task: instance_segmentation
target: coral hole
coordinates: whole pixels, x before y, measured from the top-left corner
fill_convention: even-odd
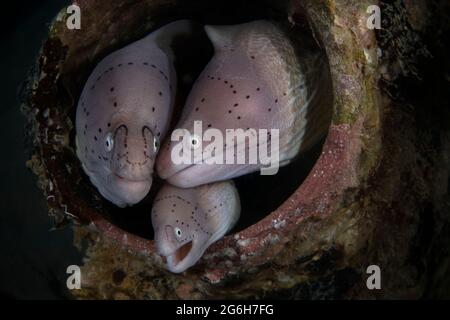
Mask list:
[[[125,244],[139,251],[152,252],[153,244],[151,240],[153,236],[150,218],[151,203],[161,183],[157,178],[149,195],[142,203],[127,209],[119,209],[101,198],[82,171],[74,152],[74,120],[76,103],[85,81],[98,61],[110,52],[141,37],[161,25],[179,19],[191,19],[201,24],[237,24],[259,19],[269,19],[285,26],[293,40],[300,34],[312,44],[317,44],[305,13],[290,15],[292,7],[288,2],[268,1],[243,2],[239,1],[199,1],[195,6],[182,1],[138,3],[128,1],[117,5],[105,4],[106,11],[101,14],[106,19],[98,20],[99,7],[86,2],[81,3],[85,18],[83,24],[93,26],[89,33],[70,33],[55,21],[53,36],[46,41],[42,55],[51,55],[52,59],[40,60],[41,71],[49,73],[57,79],[57,87],[52,87],[51,96],[44,92],[50,84],[41,81],[33,95],[33,104],[39,108],[49,104],[57,106],[57,115],[51,119],[61,126],[46,128],[45,135],[68,135],[68,145],[61,147],[51,147],[41,143],[41,158],[57,160],[46,162],[47,180],[58,189],[51,192],[56,195],[49,203],[50,210],[58,213],[63,203],[68,211],[82,221],[93,222],[105,236]],[[259,232],[275,227],[278,233],[282,231],[287,221],[283,216],[287,214],[286,207],[292,202],[321,153],[323,140],[286,167],[282,167],[276,176],[261,176],[257,173],[235,179],[241,197],[242,207],[241,220],[234,230],[241,234],[228,236],[226,242],[215,244],[219,248],[235,237],[257,236]],[[212,47],[206,39],[200,37],[197,43],[180,43],[180,49],[185,53],[176,66],[181,80],[178,99],[181,106],[192,83],[212,55]],[[49,121],[38,114],[37,121],[47,126]],[[187,45],[198,48],[189,55],[185,49]]]

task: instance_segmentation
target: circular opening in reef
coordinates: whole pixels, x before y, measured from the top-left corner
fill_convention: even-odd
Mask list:
[[[242,230],[254,224],[275,210],[299,187],[310,171],[320,154],[324,139],[309,150],[303,153],[288,165],[281,168],[275,176],[262,176],[258,172],[240,177],[234,180],[240,196],[242,209],[239,221],[233,231]],[[178,5],[156,26],[152,30],[172,21],[180,19],[192,19],[200,25],[227,25],[243,23],[259,19],[265,19],[277,22],[288,29],[293,29],[289,34],[293,35],[301,33],[303,39],[308,39],[311,44],[315,43],[311,31],[307,26],[306,21],[295,21],[295,26],[288,22],[287,3],[275,1],[200,1],[195,4],[187,3]],[[213,47],[205,35],[199,37],[195,43],[185,43],[182,38],[175,48],[176,53],[178,49],[183,54],[177,55],[176,68],[179,80],[177,94],[177,100],[172,125],[176,124],[184,102],[194,81],[211,58],[213,54]],[[126,208],[119,208],[103,199],[97,208],[108,221],[123,230],[149,240],[154,238],[150,217],[152,202],[163,182],[155,175],[151,191],[148,196],[137,205]],[[91,192],[95,189],[91,184],[87,175],[82,176],[86,189],[83,196],[91,196]],[[76,97],[81,93],[84,81],[77,85],[80,91]],[[186,46],[195,47],[197,50],[186,50]],[[70,142],[74,148],[74,131]],[[90,70],[96,66],[92,64]]]

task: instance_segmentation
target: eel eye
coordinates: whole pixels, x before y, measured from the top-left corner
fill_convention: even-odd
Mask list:
[[[175,234],[177,238],[181,238],[182,234],[182,232],[180,228],[176,227],[174,230]]]
[[[198,149],[196,148],[200,147],[201,142],[199,137],[195,134],[190,136],[189,144],[191,149]]]
[[[156,152],[158,148],[159,144],[156,138],[154,138],[153,144],[154,152]]]
[[[114,140],[111,133],[110,133],[106,136],[105,143],[105,147],[106,151],[110,152],[113,148],[114,142]]]

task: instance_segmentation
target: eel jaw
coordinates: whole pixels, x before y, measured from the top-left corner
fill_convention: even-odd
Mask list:
[[[168,270],[174,273],[180,273],[184,271],[190,267],[197,262],[196,255],[194,254],[195,250],[195,244],[194,239],[183,244],[171,253],[166,255]]]
[[[131,206],[135,204],[140,202],[147,195],[150,190],[153,180],[152,176],[146,177],[146,179],[134,180],[128,179],[121,176],[113,172],[111,182],[114,183],[110,186],[114,186],[115,190],[115,197],[112,202],[120,207]]]

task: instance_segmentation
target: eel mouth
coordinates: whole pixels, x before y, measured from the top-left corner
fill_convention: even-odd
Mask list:
[[[107,196],[106,198],[114,203],[118,206],[123,208],[123,207],[135,205],[145,198],[149,191],[153,182],[153,178],[151,176],[144,179],[129,179],[118,174],[112,171],[111,179],[109,180],[110,184],[106,188],[111,195],[109,198]],[[115,199],[118,201],[113,201]]]
[[[148,177],[136,179],[132,179],[127,177],[121,176],[121,175],[114,172],[112,172],[115,178],[116,178],[120,181],[133,182],[140,182],[147,181],[148,179]]]
[[[193,241],[189,241],[181,246],[173,252],[173,253],[166,256],[168,266],[171,271],[176,272],[181,272],[186,268],[180,268],[180,267],[185,260],[185,259],[191,251],[193,245]]]
[[[122,181],[129,180],[125,178],[114,172],[113,173],[114,177],[118,179],[120,181]]]

